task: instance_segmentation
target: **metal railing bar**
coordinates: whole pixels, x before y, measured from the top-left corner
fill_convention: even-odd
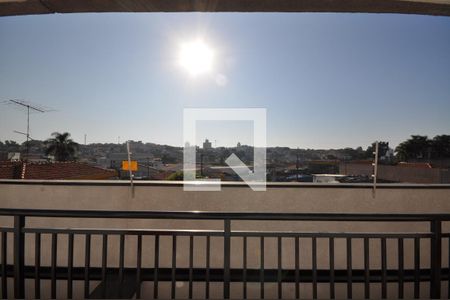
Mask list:
[[[108,236],[107,234],[103,234],[102,241],[102,256],[101,254],[102,260],[102,284],[103,282],[102,296],[105,297],[106,295],[106,289],[107,271],[108,251]]]
[[[177,240],[177,236],[173,236],[172,239],[172,265],[171,276],[172,274],[171,283],[171,298],[174,299],[176,295],[176,256]]]
[[[435,214],[431,213],[423,214],[396,214],[350,213],[276,213],[254,212],[249,213],[245,212],[214,212],[184,211],[115,211],[93,210],[57,210],[25,209],[0,208],[0,215],[13,216],[40,217],[95,218],[159,219],[217,219],[221,220],[225,219],[234,220],[293,220],[316,221],[372,221],[413,222],[421,222],[437,220],[442,221],[450,221],[450,214]]]
[[[348,237],[355,238],[390,238],[394,239],[399,238],[431,238],[433,233],[423,232],[343,232],[307,232],[285,231],[230,231],[231,237],[241,237],[245,236],[250,237],[258,237],[262,236],[267,237],[295,237],[310,238],[314,237],[321,238],[329,238],[333,237],[338,238],[344,238]],[[82,234],[101,235],[105,234],[110,235],[160,235],[171,236],[175,235],[182,236],[223,236],[224,232],[223,230],[198,230],[182,229],[178,230],[154,229],[144,230],[146,229],[129,229],[125,230],[115,229],[105,229],[75,228],[71,229],[59,228],[24,228],[23,233],[38,233],[49,234],[53,233],[64,234]]]
[[[23,231],[22,231],[25,226],[25,216],[14,216],[14,231],[13,235],[14,243],[13,253],[14,265],[14,298],[25,298],[25,284],[24,272],[25,246],[25,237]]]
[[[398,297],[399,299],[403,299],[404,293],[404,241],[401,237],[398,240],[398,268],[399,272],[398,285]]]
[[[278,299],[282,299],[283,298],[282,293],[282,237],[278,237],[277,240],[277,252],[278,258],[277,256],[278,270],[277,277],[278,295]]]
[[[435,298],[440,298],[441,292],[441,282],[442,244],[442,238],[441,234],[442,230],[442,224],[440,220],[434,220],[430,222],[430,230],[433,234],[433,237],[431,238],[430,257],[430,269],[431,273],[430,290],[430,298],[437,299]]]
[[[300,282],[299,277],[300,279],[300,274],[299,270],[300,270],[299,264],[300,256],[300,251],[299,238],[297,235],[294,239],[295,255],[295,298],[298,299],[300,298]]]
[[[347,297],[348,299],[352,299],[352,247],[351,238],[347,238],[346,240],[347,258],[347,278],[348,276],[347,283]]]
[[[382,299],[386,299],[387,297],[387,255],[386,238],[382,237],[384,238],[381,238],[381,267],[382,271],[381,286],[382,286],[381,295]]]
[[[329,239],[329,256],[330,276],[330,299],[334,299],[335,297],[335,288],[334,269],[334,238],[332,237],[330,238]]]
[[[421,232],[417,233],[413,232],[410,233],[406,232],[388,232],[384,233],[358,232],[317,232],[319,233],[311,232],[301,232],[269,231],[232,231],[231,234],[234,237],[240,237],[244,236],[251,237],[262,237],[260,236],[269,237],[293,237],[297,236],[303,238],[345,238],[349,237],[354,238],[381,238],[383,237],[395,239],[396,238],[413,238],[417,237],[422,238],[431,238],[433,233]]]
[[[231,220],[229,219],[224,219],[224,233],[223,237],[224,243],[224,256],[223,260],[224,262],[223,269],[224,267],[223,289],[223,294],[225,299],[228,299],[230,295],[230,275],[231,253]]]
[[[125,247],[125,236],[124,234],[120,234],[119,245],[119,283],[120,285],[123,281],[124,267]]]
[[[51,238],[51,297],[52,299],[56,299],[57,282],[56,279],[57,258],[57,244],[58,238],[56,233],[52,233]]]
[[[364,290],[364,295],[365,299],[369,299],[370,297],[370,269],[369,252],[370,248],[369,247],[369,238],[365,237],[367,238],[364,238],[364,275],[365,279]]]
[[[7,233],[8,232],[5,231],[1,232],[1,271],[2,275],[1,282],[2,292],[2,296],[3,300],[8,298],[8,294],[7,289],[8,289],[7,284],[7,277],[8,279],[7,272]]]
[[[317,241],[316,237],[313,237],[312,240],[312,291],[313,299],[317,299]]]
[[[136,297],[137,299],[141,298],[141,280],[142,274],[141,276],[142,268],[142,235],[138,235],[137,238],[137,248],[136,274],[137,274],[136,279]]]
[[[260,237],[260,298],[263,299],[264,299],[264,258],[264,237]]]
[[[170,236],[174,235],[183,236],[189,236],[193,234],[197,236],[204,236],[208,235],[215,236],[223,236],[223,230],[196,230],[184,229],[176,230],[154,229],[144,230],[146,229],[132,229],[120,230],[122,229],[96,228],[91,229],[89,228],[74,228],[70,229],[62,228],[25,228],[22,232],[29,233],[58,233],[67,234],[71,233],[76,234],[82,234],[101,235],[105,234],[110,235],[163,235]]]
[[[154,299],[157,299],[158,297],[158,279],[159,259],[159,235],[156,235],[154,239],[154,249],[155,253],[154,258],[154,291],[153,296],[154,294]]]
[[[89,298],[90,292],[90,275],[89,271],[90,267],[90,261],[91,241],[91,235],[86,233],[85,238],[85,257],[84,278],[84,298]]]
[[[414,242],[414,298],[419,300],[420,296],[420,239],[415,237]]]
[[[67,290],[67,297],[68,299],[72,299],[73,289],[73,281],[72,277],[73,261],[74,257],[73,253],[74,247],[74,235],[69,233],[68,238],[68,271]]]
[[[264,282],[277,283],[278,268],[264,268]],[[223,268],[210,268],[210,282],[223,282]],[[352,269],[352,283],[365,283],[365,269]],[[260,283],[260,269],[251,269],[247,268],[247,282]],[[330,273],[329,269],[317,269],[317,283],[329,283],[330,277]],[[160,266],[158,276],[160,281],[170,282],[172,278],[171,267],[161,268]],[[189,275],[189,267],[184,268],[176,268],[175,277],[176,281],[188,281]],[[347,269],[335,269],[335,283],[346,283],[348,279]],[[154,281],[154,268],[141,268],[141,281]],[[300,269],[300,282],[312,283],[313,279],[312,269]],[[205,282],[205,268],[193,268],[193,282]],[[230,282],[242,282],[242,268],[232,268],[230,271]],[[283,282],[295,283],[295,269],[283,269]],[[101,281],[102,277],[102,267],[90,267],[90,280]],[[84,266],[73,267],[73,281],[84,281]],[[377,269],[371,269],[369,278],[372,283],[380,283],[382,276],[381,270]],[[51,266],[41,266],[40,271],[40,276],[41,280],[51,280]],[[409,282],[414,284],[415,276],[415,271],[413,267],[412,269],[404,269],[404,283]],[[394,283],[398,282],[398,278],[399,274],[397,269],[389,269],[387,272],[387,282]],[[56,268],[56,280],[67,280],[67,267],[60,266]],[[424,268],[420,270],[420,282],[430,282],[430,268]],[[26,266],[24,274],[26,278],[34,279],[35,266]],[[448,280],[449,276],[449,269],[442,269],[442,280]],[[108,276],[118,272],[118,267],[108,267],[107,272]],[[8,277],[13,277],[13,265],[7,265],[7,273]],[[136,267],[125,267],[124,274],[136,272]]]
[[[192,299],[193,295],[193,262],[194,242],[194,237],[192,234],[189,238],[189,277],[188,294],[188,298],[191,299]]]
[[[205,280],[205,299],[209,299],[210,291],[210,236],[206,236],[206,261]]]
[[[243,238],[243,266],[242,270],[243,286],[243,299],[247,299],[247,238],[245,235]]]

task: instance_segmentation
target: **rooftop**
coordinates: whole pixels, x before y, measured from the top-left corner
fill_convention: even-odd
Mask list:
[[[0,179],[40,179],[44,180],[61,179],[67,180],[82,179],[90,180],[111,179],[117,176],[117,172],[114,170],[105,169],[83,163],[75,162],[53,162],[37,163],[33,162],[29,163],[4,161],[0,161]]]

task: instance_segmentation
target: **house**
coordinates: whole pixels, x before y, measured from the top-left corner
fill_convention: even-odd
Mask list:
[[[450,169],[446,168],[433,167],[433,165],[429,163],[425,163],[415,162],[411,163],[407,162],[401,162],[395,165],[386,165],[378,164],[378,179],[390,182],[413,183],[435,184],[440,183],[450,183]],[[374,171],[372,161],[359,161],[341,162],[339,167],[341,175],[342,174],[357,176],[371,176]]]

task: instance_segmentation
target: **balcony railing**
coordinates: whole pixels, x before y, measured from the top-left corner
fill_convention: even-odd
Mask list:
[[[67,299],[74,297],[75,282],[83,282],[83,297],[88,298],[161,298],[162,289],[167,289],[166,297],[179,298],[177,282],[187,283],[187,298],[212,298],[212,289],[220,285],[220,297],[229,298],[233,295],[244,298],[249,298],[249,286],[257,285],[258,299],[267,296],[267,284],[275,289],[277,298],[291,297],[286,293],[286,285],[292,287],[292,296],[296,298],[307,297],[317,298],[325,290],[327,298],[343,297],[352,298],[356,285],[361,285],[364,299],[373,297],[374,283],[380,290],[381,299],[389,297],[388,285],[394,282],[396,286],[395,297],[405,298],[405,285],[410,284],[415,298],[420,298],[425,287],[430,298],[440,298],[444,287],[450,290],[449,266],[442,266],[443,250],[449,254],[450,233],[442,233],[442,224],[450,220],[450,214],[360,214],[244,213],[198,212],[122,211],[45,210],[23,209],[0,209],[0,216],[13,217],[14,227],[1,227],[1,294],[3,298],[43,297],[42,281],[49,281],[50,297],[55,299],[62,288]],[[121,229],[33,227],[26,225],[28,221],[36,218],[68,218],[175,220],[211,220],[223,222],[223,229],[218,230],[162,229]],[[246,222],[301,222],[322,223],[333,231],[335,224],[349,224],[367,222],[367,232],[334,232],[327,230],[313,232],[233,230],[232,224]],[[373,232],[369,225],[380,222],[395,225],[400,223],[429,224],[429,230],[422,232]],[[96,250],[100,251],[101,265],[91,266],[91,254]],[[202,262],[194,261],[195,249],[200,249],[196,243],[202,239]],[[310,245],[307,266],[301,260],[305,242]],[[112,250],[117,251],[118,255],[114,266],[108,263],[108,252]],[[67,256],[64,264],[58,263],[58,251],[63,245]],[[363,268],[352,266],[355,255],[361,255]],[[212,251],[212,239],[220,239],[221,251]],[[49,237],[49,253],[42,253],[44,237]],[[142,285],[146,281],[151,285],[151,294],[143,294]],[[74,264],[74,256],[82,253],[84,265]],[[345,294],[338,296],[337,285],[345,285]],[[405,264],[405,257],[412,258],[413,268],[407,268]],[[290,241],[292,257],[286,254],[286,240]],[[118,247],[114,248],[109,240],[114,236],[118,238]],[[275,240],[274,247],[267,249],[265,242],[270,239]],[[259,267],[248,264],[258,254]],[[176,264],[182,256],[188,263],[187,267]],[[151,257],[142,254],[146,247],[152,247]],[[353,243],[357,240],[362,241],[362,247],[355,250]],[[41,260],[44,256],[50,260],[50,265],[42,265]],[[13,291],[8,291],[8,277],[13,281]],[[169,252],[171,256],[168,263],[160,258]],[[268,268],[266,258],[275,262],[275,267]],[[162,246],[162,238],[170,240],[169,246]],[[26,285],[26,280],[34,281],[34,289]],[[134,257],[133,265],[125,262],[129,256]],[[375,256],[380,265],[374,268],[372,260]],[[430,259],[428,267],[422,260],[424,256]],[[152,241],[143,246],[143,239]],[[311,295],[304,293],[306,288],[310,289]],[[67,244],[61,245],[61,235]],[[35,255],[26,259],[25,253]],[[100,237],[94,245],[93,237]],[[395,260],[395,268],[388,260]],[[346,263],[344,269],[338,261]],[[186,247],[179,247],[184,240]],[[380,246],[373,247],[373,240]],[[212,266],[213,260],[220,265]],[[411,247],[404,246],[407,240]]]

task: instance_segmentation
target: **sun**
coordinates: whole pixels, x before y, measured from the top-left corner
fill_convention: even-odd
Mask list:
[[[199,39],[193,41],[182,44],[180,48],[179,57],[178,61],[181,67],[185,69],[190,75],[194,77],[198,76],[202,74],[209,73],[212,69],[213,65],[214,55],[212,48],[206,44],[203,40]]]

